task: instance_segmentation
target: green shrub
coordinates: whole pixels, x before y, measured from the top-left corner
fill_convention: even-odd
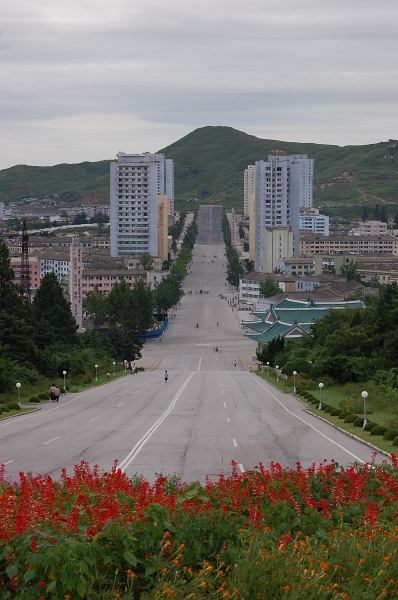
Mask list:
[[[395,438],[394,438],[393,442],[393,446],[398,446],[398,436]]]
[[[323,403],[322,404],[321,410],[324,411],[328,412],[328,410],[326,409],[328,409],[330,405]]]
[[[364,419],[362,418],[358,418],[353,422],[353,426],[356,427],[363,427],[364,421]]]
[[[344,422],[345,423],[354,423],[357,418],[358,418],[358,415],[353,414],[349,414],[345,417]]]
[[[8,403],[8,408],[11,410],[20,410],[20,407],[18,403],[14,402],[13,402],[9,404]]]
[[[50,394],[48,393],[39,393],[37,397],[41,400],[48,400],[50,398]]]
[[[1,407],[2,413],[5,413],[10,412],[10,408],[8,406],[4,405],[2,406]]]
[[[40,398],[36,396],[32,396],[29,400],[29,403],[40,403]]]
[[[331,413],[332,411],[333,409],[334,411],[333,406],[329,405],[324,409],[326,411],[324,412]]]
[[[373,427],[371,431],[371,435],[381,436],[385,434],[387,430],[387,427],[381,426],[375,426],[377,427]]]
[[[387,430],[384,435],[383,438],[383,439],[389,441],[393,441],[397,436],[398,438],[398,431],[394,430]]]
[[[339,419],[345,419],[348,415],[349,413],[343,410],[343,412],[342,410],[338,416]]]
[[[333,408],[330,413],[332,417],[333,416],[339,416],[341,413],[342,412],[341,409],[337,408]]]
[[[365,431],[370,431],[374,428],[372,427],[380,426],[376,423],[371,421],[368,421],[364,428]]]

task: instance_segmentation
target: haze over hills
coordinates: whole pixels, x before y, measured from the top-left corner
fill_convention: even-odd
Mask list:
[[[217,127],[210,126],[197,129],[169,146],[160,150],[169,158],[173,158],[175,166],[175,192],[177,209],[190,208],[186,200],[193,197],[204,203],[222,202],[225,207],[243,209],[243,171],[248,165],[273,153],[285,154],[304,153],[315,159],[314,204],[332,213],[344,206],[358,212],[364,205],[387,204],[398,204],[398,142],[394,140],[361,146],[340,146],[261,139],[229,127]],[[86,195],[97,194],[105,200],[109,198],[109,161],[74,164],[62,164],[51,167],[37,167],[20,165],[0,171],[0,201],[6,202],[20,200],[25,197],[51,197],[54,193],[67,203],[77,203]]]

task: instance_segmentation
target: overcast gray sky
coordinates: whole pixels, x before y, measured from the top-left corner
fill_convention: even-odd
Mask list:
[[[113,158],[117,151],[131,152],[156,151],[199,127],[207,125],[228,125],[263,138],[344,145],[373,143],[398,137],[398,88],[397,65],[398,0],[172,0],[14,0],[4,3],[1,14],[0,61],[1,140],[0,169],[18,164],[51,165]]]

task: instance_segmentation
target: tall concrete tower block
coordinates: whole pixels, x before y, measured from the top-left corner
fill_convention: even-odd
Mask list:
[[[82,247],[78,234],[74,234],[72,238],[72,242],[70,246],[70,286],[69,284],[71,307],[72,313],[75,318],[80,330],[82,330],[82,324],[83,320],[82,313],[82,270],[83,266],[82,259]]]
[[[159,202],[163,204],[164,200],[159,198],[166,195],[168,199],[167,203],[169,214],[174,214],[174,172],[173,161],[165,158],[163,154],[126,154],[119,151],[116,161],[110,163],[110,230],[111,256],[132,256],[148,252],[152,256],[160,256],[161,251],[158,247],[158,212]]]
[[[250,195],[254,195],[255,191],[255,165],[248,165],[244,172],[244,214],[246,217],[250,215]]]

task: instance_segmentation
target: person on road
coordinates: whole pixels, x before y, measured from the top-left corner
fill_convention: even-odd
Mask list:
[[[197,322],[196,327],[197,328],[199,328],[199,324]]]
[[[234,366],[237,367],[237,362],[235,359],[234,364]]]
[[[50,396],[50,398],[52,402],[55,402],[55,391],[56,387],[54,383],[53,383],[49,390]]]
[[[219,326],[219,322],[217,320],[217,328]]]
[[[54,394],[54,402],[59,402],[60,393],[60,389],[57,387],[55,387]]]
[[[168,382],[168,378],[169,376],[167,370],[166,370],[164,374],[164,379],[166,383]]]

